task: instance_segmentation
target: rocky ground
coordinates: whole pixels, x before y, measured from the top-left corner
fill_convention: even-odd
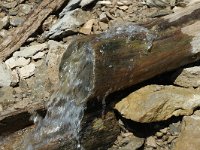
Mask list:
[[[65,9],[50,15],[41,25],[39,29],[15,52],[8,58],[4,61],[0,63],[0,115],[4,115],[19,109],[23,109],[29,106],[46,103],[57,86],[59,78],[58,72],[60,60],[64,51],[73,39],[78,36],[84,37],[91,34],[99,34],[114,27],[132,22],[139,24],[153,20],[158,17],[164,16],[184,7],[188,1],[183,1],[175,3],[159,4],[151,4],[141,0],[107,0],[105,1],[92,2],[91,4],[83,3],[76,5],[72,1],[68,5],[70,9]],[[163,80],[162,85],[158,82],[153,82],[152,86],[149,83],[135,91],[115,105],[116,115],[119,115],[119,123],[121,127],[121,133],[110,150],[122,149],[123,150],[131,150],[138,149],[151,150],[155,149],[160,150],[167,150],[176,149],[174,150],[186,149],[197,150],[200,142],[199,137],[200,114],[198,109],[200,106],[200,83],[199,79],[200,73],[200,68],[198,63],[196,63],[168,74],[167,76],[156,77],[158,81]],[[0,43],[4,41],[10,33],[23,23],[33,10],[40,4],[41,0],[4,0],[0,2]],[[64,15],[66,11],[68,15]]]

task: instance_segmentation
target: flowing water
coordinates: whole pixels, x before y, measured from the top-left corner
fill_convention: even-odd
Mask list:
[[[83,117],[86,104],[88,97],[92,94],[94,81],[90,79],[94,76],[93,72],[93,67],[95,66],[93,50],[91,41],[85,42],[79,47],[80,43],[74,41],[68,48],[64,54],[62,60],[60,67],[60,84],[57,91],[51,97],[49,102],[47,106],[47,115],[43,118],[37,115],[33,119],[36,125],[36,127],[32,134],[27,137],[24,143],[26,150],[36,150],[52,142],[57,141],[64,139],[75,139],[77,147],[73,149],[84,149],[80,143],[80,139],[79,134],[81,130],[81,121]],[[102,34],[102,35],[96,37],[93,41],[98,41],[102,39],[108,39],[120,34],[125,33],[127,36],[127,44],[129,40],[137,34],[143,32],[146,34],[146,38],[144,40],[147,46],[147,50],[151,48],[152,42],[155,37],[149,33],[148,29],[135,25],[126,25],[128,26],[119,27]],[[103,101],[103,109],[105,109],[105,97]],[[106,96],[110,93],[105,93]],[[101,49],[99,51],[103,53]]]

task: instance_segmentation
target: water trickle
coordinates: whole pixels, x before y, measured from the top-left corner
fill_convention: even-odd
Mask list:
[[[76,149],[84,149],[81,145],[79,134],[81,130],[81,122],[84,115],[84,111],[86,107],[86,103],[88,98],[92,93],[94,87],[93,74],[95,64],[94,60],[95,54],[93,54],[92,43],[91,41],[86,42],[81,44],[74,40],[70,45],[65,53],[64,53],[60,67],[60,83],[56,92],[52,95],[48,104],[47,105],[47,113],[45,117],[41,118],[40,116],[36,115],[33,119],[36,125],[36,127],[32,134],[28,136],[24,143],[26,150],[36,150],[55,141],[60,141],[64,139],[75,139],[76,143]],[[147,46],[147,50],[151,48],[153,39],[156,38],[150,33],[148,29],[135,25],[130,24],[125,26],[119,27],[102,34],[96,37],[93,42],[98,42],[98,41],[112,38],[118,35],[126,36],[128,43],[137,33],[145,33],[146,38],[145,36],[144,40]],[[106,104],[105,99],[112,90],[110,89],[105,95],[102,99],[102,115],[104,115]],[[113,50],[113,47],[105,44],[105,48],[100,49],[100,53],[104,56],[104,50]],[[114,68],[113,64],[108,64],[110,69]],[[128,69],[132,69],[131,65]],[[130,61],[134,61],[131,58]]]

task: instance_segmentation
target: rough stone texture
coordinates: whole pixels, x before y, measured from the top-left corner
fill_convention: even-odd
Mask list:
[[[19,49],[21,50],[16,52],[12,55],[15,57],[23,57],[28,58],[26,57],[31,57],[35,54],[40,51],[42,51],[47,48],[47,44],[45,43],[41,44],[38,44],[27,47],[22,47]]]
[[[40,59],[44,57],[45,53],[43,52],[39,52],[35,54],[32,58],[33,59]]]
[[[21,78],[27,78],[31,76],[35,73],[35,64],[33,63],[31,63],[28,65],[18,69],[19,74]]]
[[[7,67],[4,63],[0,63],[0,87],[5,86],[10,86],[11,82],[11,72],[10,68]]]
[[[91,33],[93,24],[94,23],[95,19],[91,19],[85,23],[83,27],[79,30],[79,32],[87,35]]]
[[[8,104],[11,104],[15,102],[15,98],[13,96],[13,91],[14,91],[12,87],[4,87],[0,88],[0,106],[1,104],[4,109]]]
[[[55,85],[58,83],[59,79],[59,74],[58,76],[59,70],[59,68],[60,60],[64,51],[66,50],[66,45],[64,45],[58,42],[51,40],[49,42],[48,40],[48,45],[49,49],[46,59],[47,69],[47,73],[49,76],[50,81]]]
[[[177,77],[174,82],[174,84],[184,87],[199,87],[200,85],[200,66],[196,66],[194,67],[186,68],[181,71],[181,72]]]
[[[177,140],[177,142],[175,146],[174,150],[199,150],[200,146],[200,115],[194,115],[190,116],[185,116],[183,119],[181,130],[181,133]]]
[[[30,62],[30,58],[28,59],[26,59],[22,57],[16,58],[17,57],[13,57],[9,58],[9,59],[5,61],[5,64],[11,68],[11,69],[15,67],[22,67],[29,64]]]
[[[3,17],[0,21],[0,30],[7,26],[9,22],[9,16],[7,16]]]
[[[198,91],[193,89],[188,89],[177,87],[171,86],[151,85],[140,89],[134,92],[115,105],[115,108],[121,113],[124,118],[130,119],[134,121],[146,123],[159,121],[166,120],[173,116],[188,115],[192,114],[194,109],[200,106],[200,95]]]
[[[17,26],[22,25],[22,24],[25,20],[25,18],[16,16],[12,16],[11,18],[10,16],[10,24],[13,26]]]
[[[84,12],[84,11],[80,9],[76,9],[71,11],[70,11],[63,16],[58,22],[53,25],[51,29],[47,33],[43,34],[43,36],[53,38],[58,37],[60,35],[67,35],[71,33],[78,32],[78,28],[88,20],[90,19],[90,13],[88,12]]]

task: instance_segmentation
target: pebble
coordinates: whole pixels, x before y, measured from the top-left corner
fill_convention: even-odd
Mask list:
[[[11,73],[12,77],[11,78],[11,86],[13,86],[17,85],[17,84],[19,81],[19,76],[16,70],[13,70]]]
[[[99,22],[99,24],[100,28],[104,31],[108,29],[108,24],[107,24],[103,22]]]
[[[6,86],[10,86],[11,82],[11,71],[9,67],[7,67],[7,65],[3,63],[0,63],[0,87]]]
[[[107,17],[106,12],[104,12],[100,14],[99,18],[101,22],[108,23],[108,21],[109,21]]]
[[[157,146],[156,141],[154,137],[151,136],[147,138],[146,141],[146,145],[152,147],[156,148]]]
[[[11,16],[10,19],[10,24],[13,26],[17,26],[22,25],[25,20],[25,18],[16,16]]]
[[[162,137],[163,135],[163,133],[161,132],[157,132],[156,135],[158,138]]]
[[[91,19],[85,23],[83,27],[79,30],[80,33],[87,34],[85,35],[91,34],[93,23],[94,25],[95,19]]]
[[[36,60],[34,59],[40,59],[44,57],[45,53],[43,52],[40,52],[36,53],[33,57],[32,55],[32,59]]]
[[[5,8],[10,9],[16,7],[17,3],[17,1],[14,1],[10,2],[4,2],[0,4]]]
[[[161,133],[166,134],[168,130],[168,128],[163,128],[165,129],[161,129],[160,132],[163,132]]]
[[[20,4],[19,7],[19,12],[21,12],[21,13],[26,15],[30,13],[33,7],[33,6],[26,4]]]
[[[97,4],[102,5],[111,5],[112,4],[111,1],[98,1]]]

